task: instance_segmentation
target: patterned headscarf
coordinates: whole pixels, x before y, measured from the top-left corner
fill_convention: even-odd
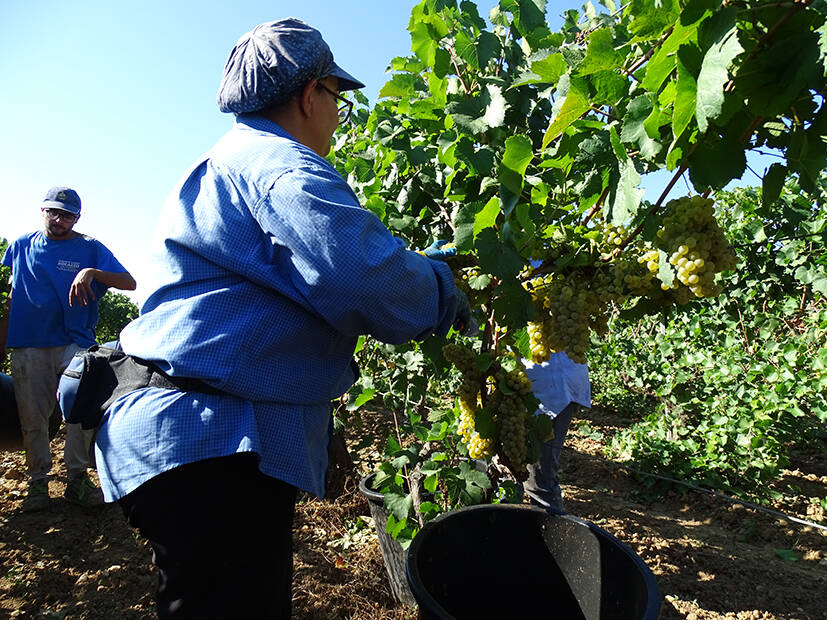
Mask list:
[[[338,77],[340,91],[364,88],[363,84],[335,64],[332,53],[318,30],[295,18],[286,19],[261,24],[241,37],[231,52],[225,67],[217,98],[221,112],[231,112],[237,115],[256,111],[286,102],[297,89],[310,80],[331,76]]]

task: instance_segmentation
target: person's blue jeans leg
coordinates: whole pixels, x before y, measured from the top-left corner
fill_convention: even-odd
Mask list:
[[[524,489],[533,503],[540,506],[553,513],[559,514],[565,512],[562,502],[562,495],[558,477],[558,472],[561,452],[569,426],[574,415],[580,408],[576,403],[571,403],[553,419],[554,438],[544,444],[541,448],[541,457],[539,461],[528,466],[529,477],[524,484]]]

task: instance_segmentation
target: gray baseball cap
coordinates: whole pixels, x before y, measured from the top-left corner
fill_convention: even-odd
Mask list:
[[[219,107],[222,112],[231,112],[237,115],[256,111],[286,102],[291,94],[310,80],[333,76],[337,77],[340,91],[363,88],[364,84],[339,67],[334,61],[332,53],[318,30],[295,18],[288,18],[259,25],[241,37],[232,50],[225,66],[217,97]]]

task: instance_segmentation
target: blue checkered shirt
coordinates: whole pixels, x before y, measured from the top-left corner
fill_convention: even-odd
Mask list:
[[[108,410],[96,439],[97,466],[107,501],[116,500],[171,467],[248,450],[260,455],[260,471],[322,497],[324,490],[331,400],[347,390],[357,375],[352,356],[359,334],[369,334],[384,342],[399,343],[449,331],[457,302],[450,268],[406,249],[404,243],[391,235],[376,216],[360,207],[353,192],[331,165],[270,121],[257,117],[239,117],[232,129],[188,172],[164,205],[155,239],[150,291],[139,317],[120,334],[125,352],[152,361],[170,375],[200,379],[223,392],[218,395],[147,387],[119,398]]]

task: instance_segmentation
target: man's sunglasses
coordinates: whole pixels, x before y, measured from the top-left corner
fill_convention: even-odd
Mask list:
[[[319,81],[318,86],[332,95],[339,101],[342,102],[338,109],[339,123],[345,123],[350,119],[354,104],[353,102],[345,98],[336,92],[327,87]]]
[[[63,219],[61,220],[72,222],[76,220],[78,216],[70,212],[59,209],[50,208],[46,208],[44,211],[49,219],[54,220]]]

